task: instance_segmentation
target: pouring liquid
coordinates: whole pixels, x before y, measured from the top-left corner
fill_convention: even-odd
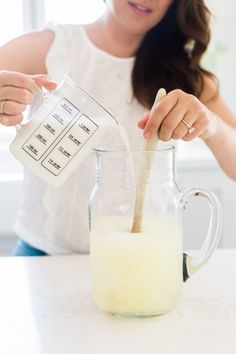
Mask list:
[[[147,180],[151,172],[153,155],[146,156],[145,152],[155,150],[157,143],[157,138],[145,144],[144,152],[137,184],[135,180],[134,165],[131,158],[129,142],[125,129],[120,126],[119,132],[129,155],[129,169],[136,187],[136,196],[134,217],[104,217],[96,221],[91,234],[91,259],[93,294],[96,304],[104,311],[128,317],[149,316],[166,313],[177,305],[179,300],[182,286],[182,262],[181,235],[170,219],[159,216],[151,217],[142,215]],[[166,94],[162,92],[157,96],[159,100]]]

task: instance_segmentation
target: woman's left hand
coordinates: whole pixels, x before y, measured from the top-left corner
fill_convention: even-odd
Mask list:
[[[157,133],[161,140],[168,141],[171,139],[182,139],[185,141],[190,141],[198,137],[205,140],[214,135],[219,128],[219,118],[194,96],[186,93],[179,89],[177,89],[168,93],[156,106],[151,112],[146,112],[142,120],[138,122],[138,127],[144,130],[144,137],[147,139],[152,139]]]

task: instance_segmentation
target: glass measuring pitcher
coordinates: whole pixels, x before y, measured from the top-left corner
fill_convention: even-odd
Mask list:
[[[10,144],[10,149],[14,156],[39,177],[46,182],[55,186],[61,185],[79,165],[90,150],[95,147],[97,142],[101,139],[104,133],[109,129],[117,127],[117,122],[110,112],[68,77],[66,75],[63,80],[56,89],[47,96],[40,107],[33,115],[29,123],[21,126],[14,141]]]
[[[95,150],[97,180],[91,196],[89,210],[91,251],[90,249],[92,285],[94,300],[101,310],[117,315],[132,317],[147,317],[163,314],[176,307],[181,297],[182,283],[205,263],[216,248],[222,228],[222,211],[220,203],[216,197],[209,189],[195,188],[180,192],[175,181],[174,146],[169,146],[152,151],[118,152],[113,151]],[[190,197],[204,197],[211,209],[211,216],[207,235],[201,249],[191,256],[183,253],[182,236],[183,231],[182,222],[182,213]],[[134,219],[139,216],[139,231],[134,229]],[[136,208],[141,193],[142,197],[142,208]]]

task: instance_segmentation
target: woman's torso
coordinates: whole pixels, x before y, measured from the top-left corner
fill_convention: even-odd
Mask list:
[[[125,128],[128,134],[131,145],[143,144],[142,132],[137,126],[137,122],[142,116],[145,110],[132,96],[131,75],[134,58],[117,58],[106,53],[94,46],[89,39],[84,28],[79,25],[63,25],[55,29],[55,37],[46,58],[46,66],[50,77],[58,82],[62,80],[64,74],[69,76],[107,108]],[[25,172],[24,197],[16,225],[16,230],[20,237],[24,238],[33,245],[42,249],[48,253],[64,253],[87,252],[89,247],[88,203],[90,194],[95,182],[95,165],[92,152],[60,189],[48,186],[28,171]],[[101,145],[114,147],[115,144],[121,145],[120,137],[106,136]]]

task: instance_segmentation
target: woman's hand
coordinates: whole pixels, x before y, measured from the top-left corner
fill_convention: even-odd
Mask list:
[[[23,119],[23,113],[28,105],[32,103],[34,95],[37,89],[43,87],[48,90],[52,90],[56,88],[57,84],[54,82],[48,79],[46,75],[28,75],[16,72],[8,71],[0,71],[0,124],[7,126],[13,126],[19,124]]]
[[[205,140],[214,135],[220,127],[219,118],[194,96],[186,93],[178,89],[172,91],[160,101],[152,111],[152,113],[146,112],[142,120],[138,122],[138,127],[144,130],[144,137],[147,139],[152,139],[157,133],[161,140],[168,141],[171,139],[182,139],[185,141],[190,141],[198,137]]]

